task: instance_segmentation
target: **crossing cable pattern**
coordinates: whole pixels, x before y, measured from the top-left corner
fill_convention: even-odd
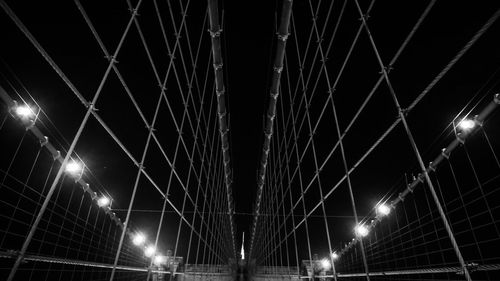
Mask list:
[[[283,1],[282,11],[279,30],[276,35],[277,39],[276,53],[273,70],[272,85],[271,83],[269,105],[267,109],[265,128],[264,132],[265,136],[262,151],[262,156],[260,162],[260,167],[258,177],[257,195],[254,220],[251,232],[251,235],[249,255],[252,256],[253,244],[257,228],[257,224],[259,219],[260,207],[262,197],[263,187],[265,183],[266,171],[268,163],[268,157],[270,150],[271,139],[273,134],[273,126],[276,113],[276,105],[279,94],[279,90],[281,75],[283,68],[283,61],[285,53],[286,43],[289,35],[288,31],[292,7],[292,0]]]
[[[466,131],[460,121],[448,126],[446,139],[455,138],[442,154],[427,166],[422,159],[436,156],[428,153],[437,149],[425,147],[428,152],[421,154],[414,132],[423,113],[417,106],[459,61],[487,32],[497,21],[499,14],[498,7],[465,45],[413,101],[404,96],[409,108],[401,108],[393,81],[388,76],[399,58],[405,59],[405,49],[412,48],[410,43],[431,13],[437,1],[429,1],[411,27],[388,65],[383,63],[380,51],[368,23],[378,16],[370,13],[377,6],[373,0],[363,7],[357,2],[310,1],[306,4],[295,6],[291,18],[291,35],[294,46],[288,46],[284,61],[285,82],[280,90],[274,130],[263,187],[258,184],[257,206],[254,220],[259,220],[251,254],[257,275],[266,278],[321,275],[327,278],[360,278],[368,280],[376,276],[397,275],[406,280],[420,280],[430,273],[433,280],[456,280],[456,273],[460,274],[459,280],[471,280],[471,271],[478,279],[493,280],[498,256],[486,250],[488,245],[498,243],[496,236],[480,238],[479,229],[484,228],[495,230],[498,226],[495,201],[498,189],[493,182],[497,182],[498,176],[496,149],[489,140],[487,130],[492,130],[494,121],[482,122],[498,105],[498,95],[491,101],[499,76],[490,72],[495,82],[480,88],[483,98],[475,103],[475,107],[462,110],[479,113],[472,125],[473,131]],[[477,185],[465,187],[459,179],[448,178],[446,185],[454,182],[460,193],[449,192],[441,182],[428,176],[449,154],[456,147],[464,147],[465,138],[479,138],[476,130],[483,131],[488,146],[475,146],[474,152],[494,161],[492,166],[481,166],[490,177],[480,177],[473,154],[468,154],[469,167],[459,162],[460,171],[473,176]],[[362,193],[368,183],[383,195],[376,205],[372,201],[369,207],[359,206],[359,202],[367,203]],[[379,77],[372,89],[351,83],[361,76],[372,77],[378,70]],[[411,178],[389,176],[389,169],[381,170],[376,161],[393,163],[399,161],[398,165],[388,164],[393,174],[418,174]],[[358,69],[355,79],[349,68],[358,55],[364,58],[363,70]],[[341,25],[352,27],[355,22],[352,18],[359,19],[357,32],[346,37]],[[352,209],[352,223],[334,216],[348,208]],[[469,200],[483,202],[485,210],[480,210],[467,203]],[[460,111],[463,104],[453,102],[455,109],[447,102],[445,110]],[[379,110],[393,110],[391,103],[396,105],[397,119]],[[383,153],[392,151],[390,158],[399,159],[394,150],[405,160],[389,160]],[[418,183],[425,183],[425,190],[412,193]],[[362,98],[353,98],[352,94],[362,91],[369,93]],[[373,177],[373,169],[383,172],[384,178]],[[305,21],[303,13],[307,9],[310,13],[312,21]],[[386,124],[390,125],[377,137],[375,132]],[[407,143],[411,146],[398,145],[388,148],[389,143]],[[397,71],[390,75],[407,82]],[[353,100],[361,104],[357,110],[353,110]],[[488,269],[479,274],[478,265]],[[478,95],[462,93],[469,99]],[[384,206],[384,214],[377,210],[378,206]],[[409,157],[418,161],[407,164]],[[339,44],[345,48],[332,51]],[[380,182],[366,183],[367,178]],[[385,215],[390,222],[380,221]],[[468,116],[458,115],[458,121]],[[478,85],[485,80],[476,78]],[[402,72],[409,67],[400,66]],[[349,99],[341,97],[351,93]],[[375,113],[377,122],[372,121]],[[263,215],[257,210],[265,210]]]
[[[430,55],[433,30],[436,18],[449,8],[433,0],[397,8],[421,10],[417,17],[394,15],[402,30],[385,27],[379,12],[395,5],[373,1],[295,1],[282,1],[272,78],[265,118],[263,150],[258,173],[256,202],[250,242],[249,265],[255,279],[350,278],[364,280],[499,280],[500,259],[496,249],[500,243],[499,206],[500,163],[498,159],[498,62],[479,56],[481,67],[472,71],[460,63],[464,60],[477,60],[477,53],[492,53],[499,48],[493,37],[500,11],[497,3],[490,9],[480,6],[466,8],[489,11],[473,31],[460,33],[466,44],[445,44],[443,54]],[[61,16],[74,30],[62,40],[32,23],[21,4],[0,1],[4,14],[0,24],[13,33],[10,49],[26,47],[43,61],[28,60],[43,78],[42,89],[50,89],[58,104],[78,109],[72,112],[51,108],[47,93],[38,93],[33,84],[37,77],[18,70],[15,58],[2,59],[0,93],[3,103],[0,127],[2,145],[0,199],[0,259],[8,264],[0,272],[6,280],[155,280],[163,278],[205,278],[231,279],[230,268],[236,257],[228,104],[224,86],[219,1],[126,1],[116,8],[114,4],[64,3],[50,14],[50,7],[40,7],[49,18]],[[58,54],[78,53],[76,69]],[[112,24],[104,10],[118,14]],[[458,84],[452,93],[440,84]],[[430,99],[441,101],[439,108],[430,104]],[[430,67],[441,62],[443,69]],[[466,73],[466,77],[457,77],[456,72]]]
[[[210,19],[210,29],[209,31],[212,38],[212,48],[214,65],[216,89],[218,108],[219,128],[223,154],[224,168],[224,179],[226,188],[228,204],[228,212],[231,231],[232,251],[236,258],[236,250],[234,226],[233,218],[234,212],[232,197],[231,181],[230,152],[229,147],[228,122],[225,98],[225,91],[223,75],[223,67],[221,46],[221,42],[220,38],[222,30],[219,23],[218,6],[218,1],[214,0],[210,0],[208,4]]]
[[[2,259],[15,260],[12,265],[2,269],[2,274],[9,273],[8,279],[39,280],[38,272],[44,272],[44,280],[83,279],[132,280],[157,278],[158,274],[176,274],[178,260],[183,265],[209,265],[198,274],[210,274],[234,258],[234,226],[232,220],[233,204],[230,192],[227,155],[228,136],[223,139],[217,138],[218,125],[217,108],[219,86],[209,70],[212,63],[210,38],[205,31],[208,27],[207,6],[187,1],[148,2],[128,1],[120,7],[124,20],[112,27],[102,27],[103,14],[94,12],[96,7],[75,1],[55,10],[70,13],[81,42],[92,51],[80,50],[80,56],[94,62],[96,45],[106,60],[103,76],[88,74],[99,82],[91,101],[87,97],[91,87],[74,84],[69,77],[78,72],[70,68],[68,75],[37,38],[47,34],[31,32],[6,1],[0,2],[10,26],[19,30],[55,73],[48,75],[47,84],[61,79],[84,107],[85,114],[76,135],[66,132],[61,133],[44,109],[43,96],[33,95],[22,82],[33,78],[10,70],[2,73],[4,116],[1,127],[2,137],[15,152],[2,160],[2,190],[10,192],[2,200],[2,220],[8,228],[2,228]],[[98,148],[106,152],[101,156],[85,154],[94,140],[99,140]],[[145,217],[133,212],[146,207],[159,209],[158,215]],[[119,114],[135,115],[136,120],[124,127],[118,118]],[[199,14],[206,19],[188,26],[187,13]],[[76,176],[67,172],[73,161],[83,166]],[[96,173],[111,175],[115,182],[97,180]],[[139,85],[130,71],[131,65],[135,71],[143,71]],[[23,175],[27,167],[19,164],[34,159],[27,178]],[[57,98],[69,104],[75,102],[61,91]],[[110,199],[112,204],[95,205],[103,203],[93,190]],[[42,140],[41,147],[33,151],[33,141]],[[20,107],[30,106],[28,114],[23,116]],[[127,206],[126,212],[113,211],[115,207]],[[99,166],[91,158],[110,163]],[[22,125],[34,133],[34,137],[25,133]],[[79,191],[71,182],[75,180],[84,192]],[[160,38],[164,45],[149,43]],[[106,46],[117,45],[111,53]],[[68,118],[78,120],[78,112]],[[114,191],[108,190],[107,185],[115,186]],[[98,68],[104,64],[97,63],[91,67]],[[119,38],[113,44],[108,38]],[[111,9],[104,4],[99,9]],[[27,207],[26,202],[32,202],[33,207]],[[165,257],[172,262],[165,265]],[[149,30],[159,30],[153,35]],[[117,193],[116,186],[123,186]]]

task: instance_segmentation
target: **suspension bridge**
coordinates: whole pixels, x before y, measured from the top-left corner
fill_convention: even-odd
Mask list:
[[[310,0],[251,2],[168,0],[131,0],[96,3],[76,0],[57,3],[0,0],[2,33],[0,75],[0,275],[3,280],[244,280],[265,281],[288,280],[500,280],[500,51],[500,5],[494,1],[470,4],[440,1]]]

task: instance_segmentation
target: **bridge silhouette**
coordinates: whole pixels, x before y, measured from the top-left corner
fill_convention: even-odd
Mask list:
[[[0,0],[3,38],[0,49],[1,146],[0,169],[0,275],[3,280],[297,280],[500,280],[500,109],[499,3],[446,3],[433,0],[415,3],[370,0],[304,1],[281,0],[262,3],[232,1],[136,0],[95,2],[38,3]]]

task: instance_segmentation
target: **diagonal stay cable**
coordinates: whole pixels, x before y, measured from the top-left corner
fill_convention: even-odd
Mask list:
[[[75,0],[77,6],[96,39],[105,55],[108,57],[109,55],[101,39],[87,15],[83,7],[79,1]],[[114,64],[113,68],[115,72],[122,84],[128,95],[132,101],[141,118],[148,128],[149,124],[128,87],[116,66]],[[124,151],[134,163],[138,167],[139,163],[125,147],[116,137],[111,131],[104,123],[96,113],[95,117],[108,132],[119,144]],[[153,130],[152,136],[155,141],[162,152],[162,154],[174,172],[180,184],[184,187],[183,183],[175,169],[175,167],[166,154],[162,148],[158,139]],[[167,196],[166,195],[146,172],[143,168],[142,172],[148,179],[163,197]],[[178,41],[177,40],[174,50],[174,52],[178,45]],[[175,212],[178,213],[180,216],[180,212]],[[172,59],[170,64],[172,64]]]
[[[339,71],[336,76],[333,88],[338,84],[349,61],[351,57],[353,51],[358,42],[362,29],[362,25],[361,23],[350,46],[347,54],[343,61],[342,65]],[[306,154],[308,148],[311,142],[313,136],[309,136],[305,147],[299,157],[299,161],[302,161]],[[324,103],[320,116],[314,125],[315,131],[327,106],[328,106],[328,101]],[[314,93],[310,96],[310,100],[306,100],[303,94],[299,104],[299,109],[305,100],[307,107],[310,103],[312,98],[314,97]],[[306,117],[305,114],[300,122],[300,125],[297,132],[300,136]],[[374,5],[375,1],[376,0],[372,0],[366,12],[369,13]],[[297,173],[297,167],[292,174],[292,180],[294,179]],[[292,118],[292,124],[296,124],[298,116]],[[311,184],[310,180],[304,191],[307,192]],[[312,35],[316,21],[313,22],[313,28],[310,30]],[[330,49],[328,49],[324,57],[328,57]],[[320,40],[317,49],[316,53],[318,53],[320,44],[322,40]],[[306,90],[309,83],[309,79],[308,79],[305,86]],[[333,42],[334,36],[330,40],[330,47]],[[300,73],[298,79],[302,79],[302,75]],[[320,75],[318,75],[316,83],[318,82]],[[298,48],[297,50],[297,55],[300,55]],[[338,26],[341,18],[339,16]],[[296,205],[300,202],[298,201],[293,205]],[[293,29],[295,33],[295,24]],[[316,175],[312,180],[315,180]],[[297,146],[296,142],[294,145]],[[298,42],[295,43],[298,45]]]
[[[224,175],[224,180],[226,188],[229,221],[231,230],[232,242],[232,251],[236,259],[235,228],[233,218],[234,211],[233,206],[232,189],[231,185],[232,179],[230,161],[229,139],[228,132],[229,131],[225,97],[225,90],[223,76],[223,66],[221,44],[220,36],[222,31],[219,23],[218,0],[208,0],[208,9],[210,25],[210,32],[212,44],[212,50],[215,78],[217,100],[218,106],[219,130],[223,155]]]
[[[171,55],[169,65],[165,79],[162,83],[156,66],[154,62],[148,45],[146,41],[139,23],[138,19],[134,19],[134,22],[150,64],[155,75],[155,77],[162,90],[161,93],[165,100],[168,108],[177,130],[179,138],[183,146],[185,153],[189,156],[190,154],[183,136],[183,128],[186,116],[194,137],[196,135],[190,115],[188,113],[188,104],[185,100],[183,92],[174,61],[175,51],[178,49],[180,53],[181,48],[174,48],[173,54],[170,52],[170,48],[166,40],[167,49]],[[182,99],[184,106],[183,114],[179,126],[179,121],[175,118],[168,98],[166,94],[166,84],[169,74],[170,69],[173,69]],[[169,163],[174,174],[185,191],[186,191],[186,186],[182,181],[175,168],[175,163],[168,159],[167,155],[163,154]],[[175,42],[176,46],[180,46],[180,37],[177,37]],[[192,158],[190,158],[190,169],[194,169],[192,162]],[[188,197],[193,204],[194,202],[188,192]],[[183,25],[185,22],[185,16],[183,16],[182,23]],[[130,9],[131,5],[130,0],[127,1]],[[157,141],[160,150],[164,149],[159,145],[159,141]],[[178,145],[176,145],[176,152],[178,149]],[[191,96],[191,91],[187,94]],[[198,174],[196,170],[194,174]]]
[[[307,55],[307,50],[309,47],[309,43],[305,54],[303,59],[300,58],[300,52],[298,46],[298,40],[294,22],[294,17],[292,13],[292,28],[294,36],[296,48],[299,64],[300,71],[298,81],[302,82],[302,86],[304,90],[304,94],[299,107],[303,100],[306,99],[305,93],[305,89],[307,89],[307,85],[311,76],[312,70],[310,71],[306,82],[304,82],[303,71],[303,66],[305,62]],[[344,1],[339,17],[336,23],[330,43],[332,43],[341,20],[345,7],[346,1]],[[333,5],[333,2],[331,2],[322,32],[322,37],[326,29],[326,26],[330,17]],[[313,16],[313,25],[309,34],[310,34],[308,42],[310,42],[312,37],[313,31],[316,27],[316,22],[317,16]],[[286,133],[280,143],[286,142],[290,142],[294,135],[290,134],[290,139],[286,139]],[[294,96],[291,100],[291,104],[293,105],[299,85],[298,83],[295,88]],[[317,45],[313,61],[315,61],[317,57],[320,48],[320,44]],[[292,106],[288,115],[288,117],[295,116],[294,111]],[[298,142],[295,140],[293,145],[292,150],[295,150]],[[289,77],[287,70],[287,75],[289,87],[291,91]],[[287,192],[291,187],[291,180],[287,187]],[[289,117],[284,128],[285,132],[289,121]],[[284,205],[284,198],[282,198],[280,205]],[[321,4],[318,4],[316,15],[319,10]],[[307,145],[302,154],[302,156],[305,155],[305,151],[307,150]],[[319,43],[323,41],[318,38],[317,42]],[[285,65],[287,62],[287,56],[285,56]],[[305,193],[310,185],[309,184],[304,191]],[[295,124],[295,118],[293,117],[293,124]],[[298,199],[297,204],[303,199]],[[299,169],[297,165],[295,172]],[[282,223],[279,228],[280,230],[283,225]],[[315,91],[314,89],[312,94],[313,96]],[[280,155],[286,156],[281,153]],[[300,133],[300,129],[297,135]],[[307,113],[307,106],[306,111]]]
[[[97,90],[92,98],[92,102],[86,104],[87,108],[86,113],[70,146],[61,166],[58,171],[45,200],[24,242],[19,255],[16,260],[9,274],[8,281],[11,281],[14,277],[35,232],[41,219],[61,177],[65,167],[68,162],[79,139],[86,125],[91,113],[95,111],[95,105],[98,99],[111,70],[112,66],[116,61],[116,57],[118,54],[130,29],[130,27],[136,15],[142,1],[140,0],[139,1],[135,9],[133,9],[132,14],[124,31],[113,55],[113,59],[109,63]],[[32,43],[36,42],[31,34],[20,20],[4,1],[0,1],[0,4],[4,10],[9,16],[30,40]],[[41,45],[36,44],[38,51],[42,50]],[[59,74],[63,74],[61,70]],[[56,66],[55,63],[51,66]]]
[[[185,152],[188,156],[190,164],[187,179],[187,183],[183,183],[175,168],[175,165],[179,150],[179,144],[184,142],[183,146],[186,147],[182,134],[186,118],[186,116],[196,141],[200,127],[199,124],[201,120],[197,111],[195,110],[197,125],[195,131],[193,128],[188,110],[188,104],[183,98],[184,104],[184,109],[180,124],[175,126],[181,129],[178,130],[179,134],[177,140],[174,157],[171,163],[171,170],[167,186],[168,186],[166,194],[168,197],[171,183],[172,175],[175,175],[184,190],[187,197],[193,205],[194,201],[188,191],[189,176],[192,171],[197,178],[198,174],[195,168],[193,162],[194,153],[197,147],[199,148],[198,142],[195,141],[191,153]],[[151,66],[159,83],[160,83],[158,72],[153,60],[148,46],[140,26],[139,22],[136,18],[134,21]],[[177,76],[176,68],[173,62],[174,57],[171,56],[169,67],[172,66],[175,75]],[[189,89],[188,98],[192,97],[191,84],[187,85]],[[186,25],[185,22],[186,15],[184,12],[181,25]],[[176,37],[176,47],[179,46],[179,36]],[[165,42],[169,51],[168,42],[165,37]],[[182,49],[178,48],[180,53],[182,59]],[[204,30],[205,20],[201,28]],[[180,81],[178,83],[179,89],[181,89]],[[176,124],[175,116],[171,114]],[[165,156],[170,165],[170,161],[166,155]],[[200,36],[200,43],[204,36]],[[165,85],[167,78],[165,78],[163,85]],[[130,1],[127,1],[127,2],[131,8]],[[181,64],[185,67],[184,60]],[[188,75],[186,71],[186,79],[188,79]],[[174,48],[174,55],[177,48]],[[175,26],[175,21],[171,23]],[[199,54],[199,48],[196,53]],[[170,107],[167,99],[167,105]],[[201,166],[202,170],[205,166]],[[161,22],[161,17],[158,18]],[[168,69],[167,71],[167,76],[168,78]],[[156,4],[154,8],[157,8]]]
[[[260,205],[262,198],[262,193],[265,181],[266,169],[270,147],[271,138],[273,133],[273,124],[276,112],[276,105],[279,94],[279,87],[285,52],[286,44],[289,34],[288,32],[291,14],[292,14],[292,0],[283,1],[280,23],[278,30],[277,37],[276,55],[275,56],[270,94],[269,103],[266,115],[266,123],[264,132],[265,136],[263,146],[257,185],[257,192],[255,212],[253,224],[251,231],[249,257],[253,258],[253,243],[255,238],[256,228],[259,216],[260,209]]]
[[[55,62],[24,25],[20,20],[8,6],[4,1],[0,1],[0,4],[6,13],[8,14],[18,27],[52,67],[61,78],[79,99],[84,97],[80,93]],[[138,168],[140,164],[126,148],[123,144],[113,132],[100,117],[94,109],[94,103],[82,102],[85,106],[89,108],[88,112],[93,116],[132,161]],[[142,173],[164,198],[166,196],[151,177],[144,169],[140,169]],[[113,66],[116,62],[116,56],[119,52],[115,52],[115,54],[113,55],[106,73],[109,74]],[[126,31],[129,30],[134,18],[137,14],[137,8],[132,10],[132,17],[127,26]],[[181,217],[181,213],[170,200],[167,200],[177,214]],[[192,227],[185,217],[182,219],[191,227]],[[119,46],[119,47],[123,44],[124,38],[123,36]],[[68,151],[68,158],[72,150],[72,149]],[[196,231],[194,232],[198,235],[201,235]],[[100,88],[102,90],[102,82]],[[119,51],[118,46],[117,49]]]

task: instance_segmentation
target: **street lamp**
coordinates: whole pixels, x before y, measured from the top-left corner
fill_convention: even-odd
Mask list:
[[[137,233],[137,235],[136,233],[132,239],[133,244],[137,246],[143,245],[146,240],[146,239],[145,235],[141,233]]]
[[[163,265],[166,261],[166,256],[160,255],[156,255],[154,258],[153,263],[157,266]]]
[[[377,209],[378,214],[382,216],[386,216],[391,212],[391,208],[387,205],[386,204],[382,204],[378,206]]]
[[[468,131],[472,129],[476,126],[476,122],[474,120],[470,119],[463,119],[463,120],[459,122],[458,127],[463,131]]]
[[[100,197],[97,201],[98,206],[101,207],[105,207],[109,205],[110,203],[110,199],[105,196],[101,196],[103,197]]]
[[[78,175],[82,172],[83,168],[81,164],[82,163],[77,162],[73,160],[72,161],[66,164],[65,171],[70,174],[75,175],[75,176]]]
[[[34,114],[30,107],[26,105],[22,105],[15,107],[15,109],[14,110],[16,115],[21,118],[28,118],[34,115]]]
[[[369,233],[369,231],[367,227],[363,225],[359,225],[355,227],[355,232],[356,236],[361,237],[366,237]]]
[[[321,265],[324,270],[329,270],[331,266],[331,264],[329,260],[325,258],[321,260]]]
[[[146,248],[144,252],[145,256],[147,257],[151,257],[155,254],[156,250],[154,246],[151,245],[147,247]]]
[[[335,252],[334,251],[331,255],[332,260],[337,260],[339,257],[339,255]]]

